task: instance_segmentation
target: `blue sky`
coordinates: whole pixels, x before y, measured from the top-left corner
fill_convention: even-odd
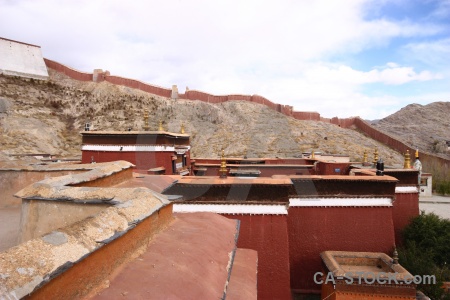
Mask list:
[[[383,0],[249,1],[220,0],[214,1],[191,0],[141,1],[76,1],[36,0],[20,1],[0,0],[0,37],[41,45],[44,56],[83,71],[90,72],[96,68],[108,69],[112,74],[136,79],[166,87],[176,84],[182,93],[186,87],[215,94],[258,94],[278,103],[293,105],[295,110],[320,112],[325,117],[339,117],[360,116],[367,119],[382,118],[411,103],[425,104],[436,101],[450,101],[450,0],[435,1],[431,0]]]

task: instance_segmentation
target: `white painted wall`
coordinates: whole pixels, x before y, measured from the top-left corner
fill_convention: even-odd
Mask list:
[[[30,78],[43,79],[48,79],[48,73],[42,54],[40,47],[21,43],[0,38],[0,74],[12,75]]]

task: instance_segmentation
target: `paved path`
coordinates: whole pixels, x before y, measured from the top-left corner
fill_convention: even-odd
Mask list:
[[[450,197],[437,196],[434,196],[430,197],[420,197],[419,202],[419,206],[420,210],[424,210],[427,214],[432,212],[444,218],[449,219],[450,219]]]

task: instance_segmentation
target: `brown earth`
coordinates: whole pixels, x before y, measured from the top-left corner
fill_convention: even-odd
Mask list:
[[[327,123],[322,122],[297,120],[272,110],[265,106],[244,101],[231,101],[220,104],[212,104],[199,101],[174,100],[153,95],[137,90],[104,82],[100,83],[75,81],[62,74],[49,69],[50,78],[49,82],[12,77],[0,76],[0,133],[2,137],[0,152],[0,160],[11,160],[13,154],[47,153],[63,156],[80,156],[81,138],[79,132],[83,129],[86,122],[90,122],[94,130],[141,130],[144,124],[143,117],[144,110],[149,110],[151,130],[158,130],[159,119],[163,121],[164,130],[179,132],[182,122],[191,137],[192,153],[194,157],[218,157],[222,146],[229,157],[298,157],[301,153],[313,150],[331,154],[349,154],[352,160],[361,160],[364,150],[368,151],[370,160],[374,149],[378,147],[381,156],[387,165],[403,165],[403,157],[397,152],[375,141],[352,129],[346,129]]]

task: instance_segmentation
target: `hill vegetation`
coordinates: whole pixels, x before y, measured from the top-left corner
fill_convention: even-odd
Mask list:
[[[12,77],[0,76],[0,130],[3,137],[0,155],[9,160],[11,154],[38,153],[48,153],[64,156],[80,156],[81,138],[79,133],[87,122],[91,122],[93,130],[141,130],[144,124],[143,117],[144,111],[149,110],[151,130],[157,130],[161,119],[165,130],[179,132],[182,123],[187,133],[191,134],[192,153],[194,157],[218,157],[222,146],[229,157],[296,157],[302,153],[314,150],[333,154],[347,154],[355,161],[361,160],[364,150],[368,151],[370,160],[376,146],[386,164],[400,166],[404,163],[402,155],[352,129],[345,129],[328,123],[297,120],[276,112],[265,106],[244,101],[231,101],[220,104],[212,104],[199,101],[174,100],[153,95],[137,90],[104,82],[100,83],[76,81],[50,69],[50,78],[49,82]]]
[[[410,104],[393,114],[372,124],[377,128],[390,134],[412,146],[424,151],[428,152],[450,159],[450,152],[446,143],[448,140],[450,143],[450,102],[434,102],[427,105],[414,104]]]
[[[383,119],[376,121],[373,125],[380,130],[386,132],[409,145],[422,151],[428,152],[446,159],[450,159],[450,152],[447,144],[450,140],[450,102],[435,102],[427,105],[411,104],[403,108],[397,112]],[[447,167],[436,162],[427,162],[423,164],[423,170],[433,174],[433,190],[439,194],[450,195],[450,171]]]

